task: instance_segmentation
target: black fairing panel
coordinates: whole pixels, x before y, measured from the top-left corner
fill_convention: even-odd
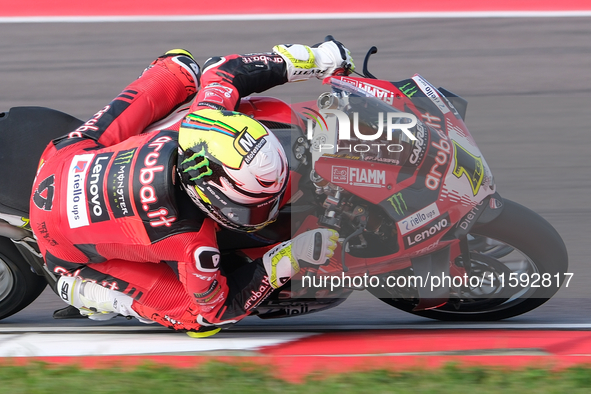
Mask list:
[[[456,109],[460,115],[463,121],[467,120],[466,119],[467,104],[468,104],[467,100],[444,88],[440,87],[438,89],[452,104]]]
[[[38,165],[39,159],[45,148],[50,141],[74,130],[81,125],[82,121],[62,112],[42,107],[15,107],[6,112],[0,112],[0,175],[0,212],[28,217],[30,193]]]

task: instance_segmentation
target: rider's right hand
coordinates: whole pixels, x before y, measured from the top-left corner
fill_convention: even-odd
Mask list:
[[[315,265],[321,265],[327,263],[334,253],[339,235],[335,230],[325,229],[316,229],[302,233],[290,241],[285,242],[276,246],[267,252],[262,258],[265,269],[269,278],[269,282],[273,288],[279,288],[300,270],[300,266],[304,264]]]
[[[321,229],[310,230],[299,235],[292,240],[291,252],[293,256],[299,264],[322,265],[326,263],[334,255],[334,251],[336,247],[339,236],[338,232],[334,230],[321,228]]]

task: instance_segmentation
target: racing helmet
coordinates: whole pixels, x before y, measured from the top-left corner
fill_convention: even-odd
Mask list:
[[[255,231],[274,221],[278,214],[280,200],[286,188],[289,169],[286,156],[282,146],[276,136],[263,125],[249,116],[233,111],[209,109],[202,109],[187,115],[181,125],[179,132],[178,172],[183,187],[196,205],[223,227],[244,232]]]

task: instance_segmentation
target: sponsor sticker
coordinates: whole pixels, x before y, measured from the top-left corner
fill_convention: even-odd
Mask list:
[[[353,186],[375,187],[378,188],[385,187],[386,181],[386,174],[385,170],[370,169],[353,167],[339,166],[332,166],[332,170],[331,183],[347,183]]]
[[[457,226],[458,227],[463,229],[464,230],[469,230],[473,224],[473,222],[481,208],[484,203],[484,199],[472,207],[472,208],[460,221]]]
[[[414,80],[417,85],[430,100],[438,107],[440,111],[444,114],[448,113],[450,111],[449,109],[437,92],[437,91],[432,85],[419,75],[415,75],[412,79]]]
[[[60,295],[62,299],[66,302],[69,302],[70,298],[69,297],[69,283],[65,282],[63,282],[60,291]]]
[[[502,208],[503,205],[501,201],[493,197],[493,198],[490,199],[489,204],[490,208],[493,209],[497,209]]]
[[[70,228],[77,228],[89,225],[89,221],[87,209],[87,204],[85,192],[85,182],[89,167],[95,154],[75,155],[69,165],[66,198],[67,202],[67,215]]]
[[[405,95],[409,98],[411,98],[417,91],[417,87],[412,85],[412,84],[413,83],[409,82],[404,85],[399,87],[399,90]]]
[[[387,201],[389,201],[397,214],[402,215],[406,212],[408,208],[404,199],[401,192],[400,192],[391,196]]]
[[[254,290],[251,290],[251,294],[249,298],[245,303],[243,308],[247,311],[257,306],[265,297],[268,292],[272,289],[267,277],[265,277],[258,288]]]
[[[174,205],[170,204],[167,200],[168,195],[163,188],[169,187],[166,180],[168,171],[166,166],[170,157],[172,150],[176,150],[176,143],[171,136],[161,134],[143,146],[137,156],[134,172],[134,198],[137,211],[144,222],[151,229],[163,227],[163,231],[159,233],[161,235],[149,235],[157,237],[163,235],[167,232],[166,227],[170,227],[177,219]]]
[[[448,214],[447,213],[440,217],[439,217],[420,229],[415,231],[408,234],[403,237],[403,242],[406,248],[409,248],[421,243],[427,241],[442,232],[451,225]]]
[[[348,181],[348,172],[349,168],[345,166],[332,166],[332,183],[347,183]]]
[[[257,139],[248,133],[248,128],[244,127],[240,133],[236,137],[234,141],[234,147],[238,153],[244,157],[244,161],[249,165],[253,159],[264,145],[266,144],[266,139],[260,137]]]
[[[413,214],[406,217],[398,222],[399,231],[403,235],[417,228],[422,226],[430,221],[434,218],[439,216],[440,213],[436,204],[435,202],[420,210]]]
[[[350,83],[365,91],[388,104],[392,105],[394,101],[395,96],[393,92],[389,90],[355,79],[346,78],[342,78],[343,81]]]
[[[86,186],[90,219],[94,223],[109,220],[109,215],[105,200],[104,189],[104,180],[106,171],[113,153],[103,153],[97,155],[90,166]]]
[[[134,214],[130,200],[130,178],[131,165],[137,148],[132,149],[118,152],[108,173],[108,195],[109,205],[115,218],[119,218],[127,216],[133,216]]]
[[[415,135],[417,139],[413,147],[409,158],[409,162],[414,165],[418,165],[422,161],[424,154],[426,150],[428,137],[425,128],[421,123],[417,123],[417,131]]]
[[[248,54],[241,56],[242,61],[247,64],[255,62],[261,62],[265,64],[274,63],[282,63],[285,61],[280,56],[274,53],[266,53],[264,54]]]

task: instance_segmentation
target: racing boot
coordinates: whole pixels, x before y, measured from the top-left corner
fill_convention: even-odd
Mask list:
[[[63,301],[75,307],[79,310],[81,315],[86,316],[90,319],[100,321],[108,320],[120,315],[128,317],[135,317],[143,323],[151,324],[153,321],[146,319],[135,312],[132,307],[133,299],[125,294],[104,287],[90,281],[84,280],[78,277],[61,276],[57,284],[58,292]]]

